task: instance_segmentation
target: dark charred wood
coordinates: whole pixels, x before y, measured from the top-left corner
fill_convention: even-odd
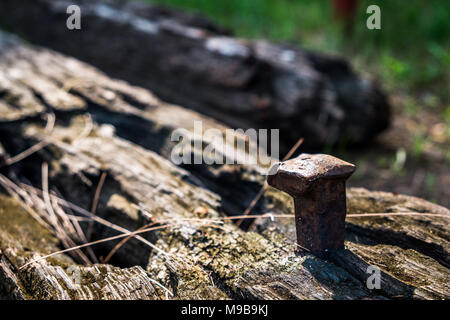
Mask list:
[[[301,137],[306,138],[304,148],[313,149],[339,142],[364,143],[388,126],[390,114],[388,101],[375,82],[357,76],[343,59],[307,51],[295,46],[274,44],[264,41],[250,41],[234,38],[203,18],[136,2],[87,0],[76,1],[54,0],[3,0],[0,4],[0,23],[31,41],[55,49],[93,64],[109,74],[149,89],[164,100],[191,108],[235,128],[269,128],[280,129],[282,152],[287,150]],[[66,7],[73,3],[81,5],[82,14],[82,30],[71,31],[66,28]]]

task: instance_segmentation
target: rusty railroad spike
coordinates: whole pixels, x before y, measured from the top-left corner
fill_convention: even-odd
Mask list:
[[[300,247],[320,257],[325,257],[330,250],[343,249],[345,234],[346,198],[345,182],[355,170],[354,165],[329,155],[321,154],[302,154],[298,157],[281,163],[273,174],[268,176],[269,185],[287,193],[294,198],[297,241]]]

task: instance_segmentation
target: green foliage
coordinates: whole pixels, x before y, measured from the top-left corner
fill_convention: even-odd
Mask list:
[[[423,153],[424,152],[427,141],[426,137],[423,132],[419,132],[415,134],[413,141],[413,150],[412,150],[414,157],[419,158]]]
[[[444,117],[444,119],[450,127],[450,105],[446,107],[443,113]]]
[[[434,190],[436,183],[436,175],[431,172],[428,172],[425,179],[425,192],[430,193]]]
[[[404,105],[404,109],[407,115],[408,114],[410,116],[415,116],[419,113],[420,109],[420,105],[417,103],[417,99],[411,98],[412,97],[407,97],[403,103]]]

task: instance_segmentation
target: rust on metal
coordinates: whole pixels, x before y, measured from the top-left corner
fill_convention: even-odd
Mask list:
[[[355,170],[354,165],[329,155],[321,154],[303,154],[296,158],[280,163],[274,174],[268,176],[269,185],[287,193],[294,198],[297,239],[299,247],[319,256],[325,256],[329,251],[343,248],[345,235],[346,195],[345,182]]]

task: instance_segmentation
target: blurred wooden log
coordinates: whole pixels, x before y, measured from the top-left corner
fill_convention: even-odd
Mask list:
[[[446,299],[450,298],[448,261],[449,241],[448,219],[439,215],[449,215],[449,210],[417,198],[358,189],[348,190],[348,213],[393,212],[431,212],[436,216],[417,216],[347,217],[346,249],[325,261],[309,254],[294,255],[295,224],[289,219],[258,219],[255,232],[245,232],[226,220],[222,225],[200,222],[194,219],[218,219],[232,213],[241,201],[248,203],[264,182],[260,168],[253,165],[176,167],[168,160],[173,142],[169,141],[171,132],[180,126],[192,131],[194,120],[203,120],[206,126],[225,130],[225,126],[194,112],[162,102],[147,91],[110,78],[88,65],[46,49],[26,45],[16,38],[0,33],[0,101],[4,106],[0,115],[0,142],[8,155],[15,155],[39,141],[48,141],[48,146],[16,164],[2,168],[2,173],[40,188],[42,161],[50,164],[50,187],[58,189],[62,196],[83,208],[91,208],[93,195],[102,172],[107,172],[97,211],[97,215],[132,231],[151,221],[170,221],[175,226],[150,233],[144,237],[169,254],[169,258],[133,239],[117,252],[109,265],[79,266],[65,253],[22,270],[18,270],[26,261],[58,250],[58,242],[54,235],[37,223],[12,199],[0,195],[0,298],[51,299],[149,299],[166,298],[166,292],[155,281],[167,288],[176,298],[187,299],[383,299],[387,298]],[[259,213],[287,214],[293,212],[290,196],[270,188],[265,194],[258,209]],[[377,265],[381,270],[381,289],[372,291],[366,286],[368,265]],[[56,123],[52,131],[46,130],[40,116],[49,112],[56,113]],[[95,226],[95,239],[118,234],[105,227]],[[105,256],[118,241],[95,246],[97,254]],[[68,270],[79,272],[82,282],[73,284]]]
[[[390,114],[388,101],[375,82],[356,76],[345,60],[301,49],[295,46],[274,44],[264,41],[248,41],[231,37],[224,31],[202,18],[172,10],[147,5],[139,2],[86,0],[79,1],[51,0],[3,0],[0,4],[0,20],[2,25],[32,41],[81,59],[98,67],[110,75],[147,88],[166,101],[189,107],[235,128],[279,128],[281,132],[282,151],[286,151],[301,137],[306,138],[304,147],[312,149],[337,142],[354,143],[364,143],[388,126]],[[66,28],[66,7],[74,3],[80,5],[82,13],[82,30],[71,31]]]

